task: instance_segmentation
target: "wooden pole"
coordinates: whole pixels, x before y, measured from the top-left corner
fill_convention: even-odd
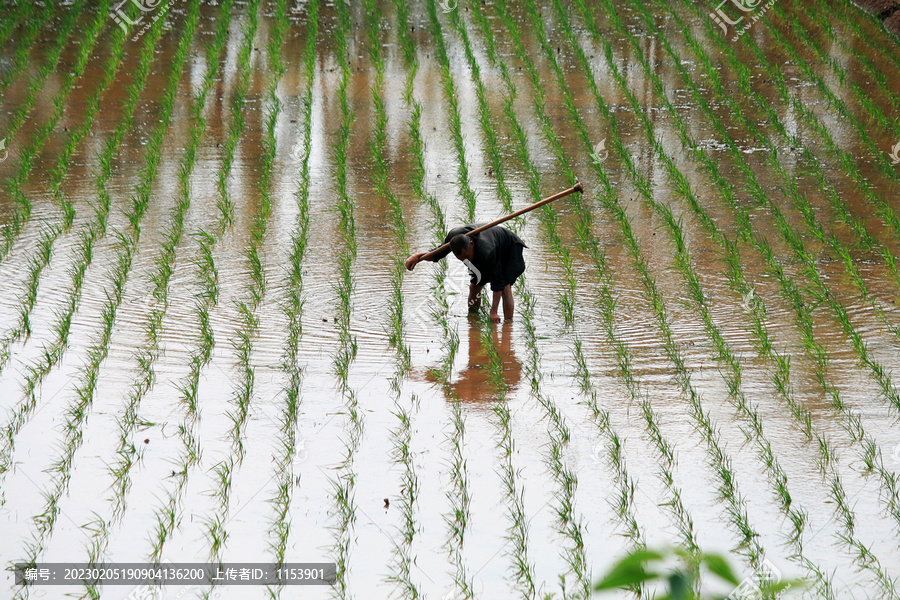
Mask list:
[[[583,183],[579,182],[572,187],[504,217],[498,219],[466,233],[466,235],[471,236],[531,211],[544,205],[576,192],[581,193],[584,191]],[[421,260],[430,260],[432,256],[449,247],[449,242],[442,245],[438,248],[422,256]]]

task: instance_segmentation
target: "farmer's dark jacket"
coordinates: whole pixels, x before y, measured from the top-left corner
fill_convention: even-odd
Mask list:
[[[480,274],[480,279],[475,272],[471,274],[471,283],[483,285],[490,283],[492,291],[500,291],[507,285],[512,283],[526,270],[521,249],[527,247],[515,233],[502,226],[495,226],[472,236],[475,242],[475,252],[471,262]],[[465,234],[485,223],[463,225],[450,230],[444,240],[445,244],[458,234]],[[433,256],[435,261],[442,259],[451,252],[449,246]]]

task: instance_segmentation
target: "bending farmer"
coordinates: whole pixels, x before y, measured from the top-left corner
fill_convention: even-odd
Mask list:
[[[483,224],[468,224],[451,230],[444,239],[444,244],[449,242],[450,246],[427,259],[435,263],[451,252],[469,268],[471,276],[468,304],[470,314],[476,312],[480,305],[481,289],[489,282],[493,295],[490,317],[495,322],[499,322],[498,307],[502,298],[505,319],[513,319],[514,304],[511,286],[526,269],[522,251],[527,245],[514,233],[503,226],[494,226],[472,236],[466,234]],[[412,254],[405,262],[406,268],[412,271],[428,252]]]

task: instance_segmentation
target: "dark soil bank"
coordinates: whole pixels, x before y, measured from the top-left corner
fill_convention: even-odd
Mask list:
[[[883,20],[886,29],[896,35],[900,35],[900,0],[854,0],[855,4],[874,15]]]

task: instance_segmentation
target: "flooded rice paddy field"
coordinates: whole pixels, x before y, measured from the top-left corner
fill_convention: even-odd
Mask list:
[[[440,598],[587,597],[591,582],[633,547],[683,544],[693,552],[731,553],[741,578],[765,572],[810,580],[809,597],[894,598],[899,574],[900,348],[898,44],[875,19],[842,0],[707,3],[559,0],[294,2],[278,0],[114,4],[78,1],[3,4],[0,87],[2,102],[0,356],[0,558],[5,565],[21,562],[335,562],[338,581],[327,587],[163,587],[157,598]],[[404,270],[403,258],[434,247],[457,224],[492,220],[573,185],[579,179],[587,189],[509,223],[526,243],[527,273],[515,284],[516,319],[500,324],[466,316],[467,270],[455,259]],[[5,570],[3,598],[136,597],[136,586],[17,587]]]

